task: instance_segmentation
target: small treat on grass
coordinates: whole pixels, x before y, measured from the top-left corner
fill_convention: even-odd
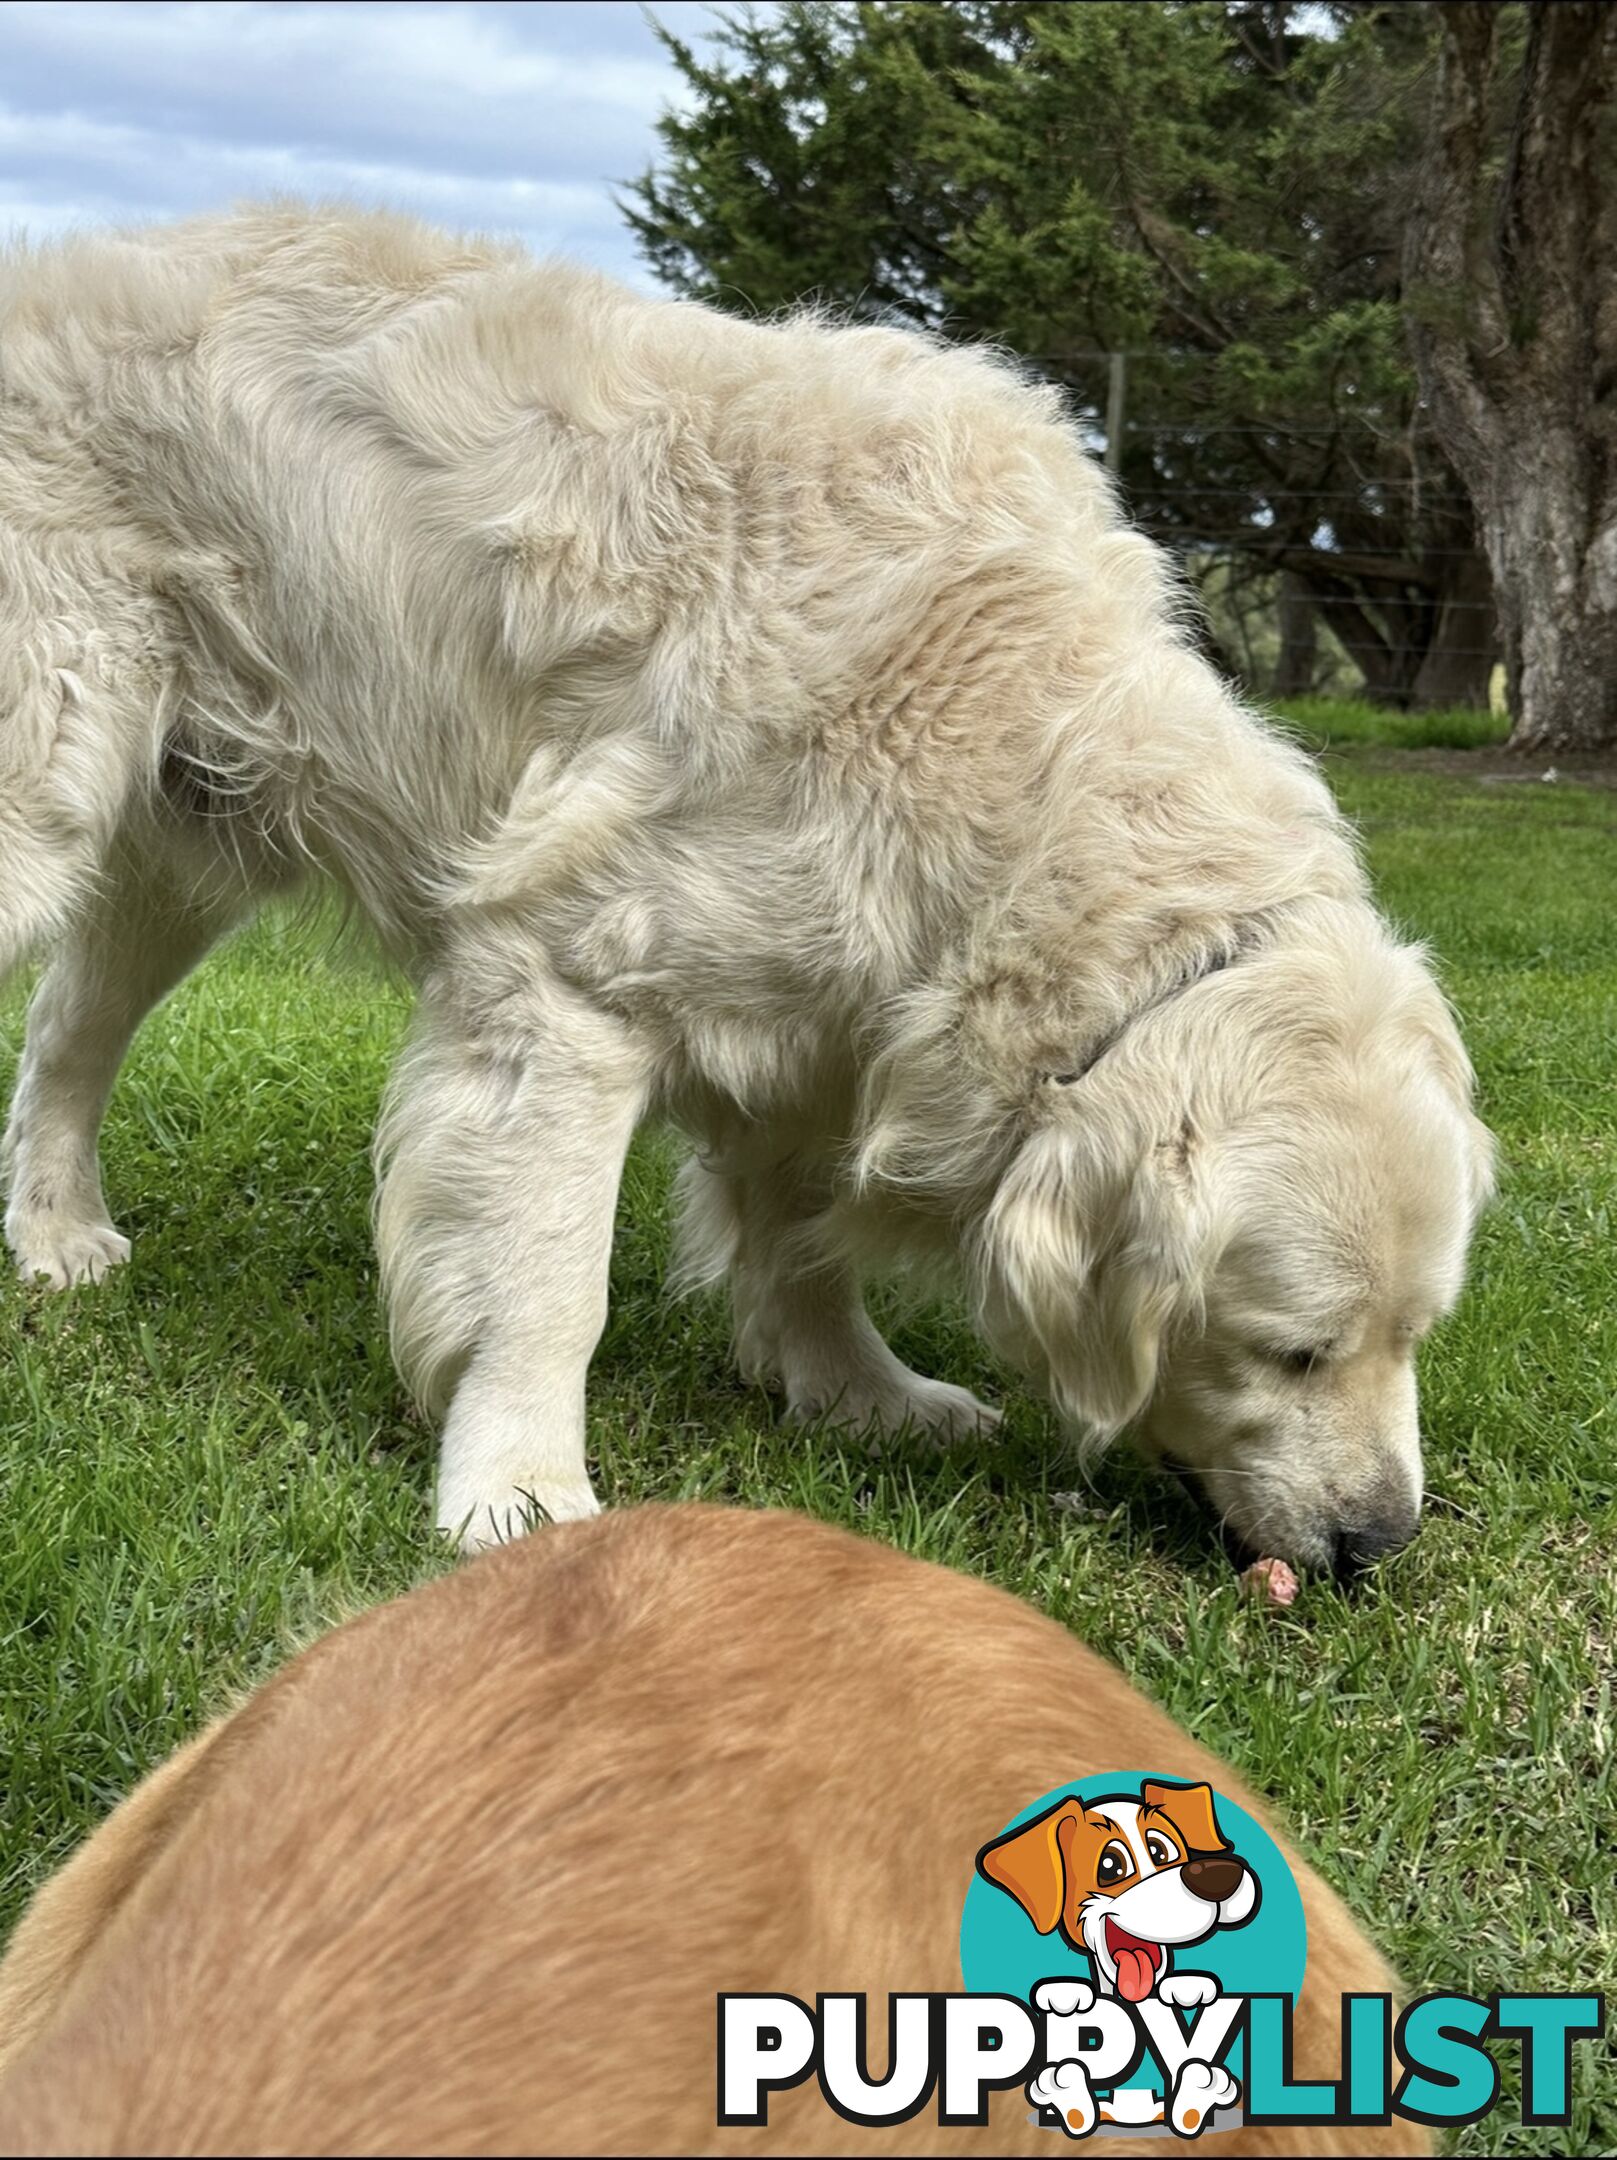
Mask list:
[[[1298,1579],[1290,1566],[1283,1560],[1275,1558],[1261,1558],[1241,1573],[1239,1581],[1242,1594],[1256,1602],[1273,1607],[1289,1607],[1297,1597],[1299,1588]]]

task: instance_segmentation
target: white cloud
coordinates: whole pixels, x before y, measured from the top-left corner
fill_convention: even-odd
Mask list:
[[[483,179],[456,172],[363,159],[320,156],[281,146],[240,146],[88,119],[76,114],[28,115],[0,107],[0,166],[57,177],[57,223],[71,200],[59,190],[61,179],[76,176],[89,214],[139,218],[143,183],[159,195],[148,213],[156,215],[203,200],[225,203],[254,193],[349,199],[368,204],[400,205],[442,220],[483,230],[541,232],[551,237],[615,223],[615,213],[600,189],[584,183],[521,178]]]
[[[563,248],[626,274],[640,275],[610,187],[638,171],[653,152],[655,116],[683,87],[637,7],[624,0],[536,5],[265,0],[79,0],[74,6],[5,0],[0,9],[0,222],[44,232],[78,221],[140,222],[273,192],[391,203],[449,223],[518,234],[540,248]],[[658,10],[686,36],[702,34],[708,11],[681,2]]]
[[[157,99],[167,106],[229,113],[242,133],[258,134],[282,121],[343,134],[417,123],[433,131],[486,137],[490,126],[508,146],[534,146],[537,100],[567,98],[632,114],[637,124],[655,111],[671,80],[658,50],[644,34],[645,55],[613,50],[623,35],[640,31],[638,10],[609,4],[591,11],[614,36],[596,42],[581,66],[543,43],[550,8],[505,17],[474,5],[405,4],[243,0],[136,0],[132,4],[10,0],[0,8],[0,32],[14,60],[19,53],[94,96]]]

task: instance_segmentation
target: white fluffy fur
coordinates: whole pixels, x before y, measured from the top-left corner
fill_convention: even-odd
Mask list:
[[[1463,1052],[1425,968],[1374,915],[1350,838],[1309,762],[1241,707],[1188,646],[1163,556],[1130,529],[1048,391],[996,360],[886,329],[739,321],[393,218],[275,208],[11,255],[0,276],[0,970],[54,936],[13,1113],[10,1236],[22,1267],[66,1283],[122,1258],[95,1171],[95,1131],[124,1046],[144,1011],[261,896],[316,870],[340,883],[422,985],[419,1015],[383,1121],[380,1241],[401,1366],[447,1420],[439,1516],[487,1535],[530,1500],[558,1516],[587,1510],[583,1377],[602,1319],[614,1192],[627,1139],[647,1111],[674,1118],[698,1145],[686,1183],[688,1272],[730,1276],[742,1356],[801,1410],[953,1428],[987,1415],[967,1395],[908,1373],[865,1319],[855,1275],[865,1261],[958,1262],[987,1332],[1089,1429],[1107,1435],[1148,1411],[1147,1444],[1187,1461],[1248,1536],[1310,1556],[1410,1505],[1419,1485],[1409,1346],[1456,1291],[1485,1164]],[[1326,1347],[1308,1380],[1262,1369],[1258,1345]]]

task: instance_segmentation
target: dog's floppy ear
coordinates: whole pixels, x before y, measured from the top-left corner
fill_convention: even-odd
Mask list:
[[[1142,1151],[1099,1119],[1079,1127],[1053,1123],[1024,1143],[1002,1180],[983,1227],[984,1326],[1015,1362],[1042,1364],[1057,1403],[1104,1438],[1116,1433],[1146,1405],[1155,1385],[1163,1335],[1174,1314],[1198,1295],[1206,1269],[1211,1227],[1206,1170],[1188,1119],[1174,1136]]]
[[[1063,1827],[1082,1815],[1081,1803],[1070,1795],[1027,1824],[984,1846],[977,1856],[977,1868],[984,1878],[1013,1897],[1022,1907],[1041,1935],[1053,1932],[1063,1916],[1066,1896],[1066,1860]]]
[[[1144,1806],[1164,1814],[1182,1834],[1188,1851],[1199,1854],[1231,1850],[1230,1842],[1223,1834],[1217,1821],[1213,1791],[1206,1783],[1173,1785],[1147,1780],[1141,1786],[1141,1799]]]
[[[1471,1216],[1474,1220],[1494,1193],[1497,1168],[1497,1148],[1494,1136],[1474,1113],[1475,1076],[1450,1007],[1421,967],[1417,997],[1409,1010],[1415,1037],[1462,1121]],[[1405,948],[1409,959],[1424,964],[1423,948]]]

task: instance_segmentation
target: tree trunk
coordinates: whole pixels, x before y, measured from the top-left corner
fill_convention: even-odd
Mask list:
[[[1408,655],[1384,647],[1380,642],[1367,639],[1348,629],[1339,621],[1337,625],[1338,635],[1351,661],[1361,671],[1361,695],[1369,703],[1399,711],[1408,710],[1412,697],[1412,671]]]
[[[1509,596],[1501,612],[1515,696],[1510,747],[1536,753],[1586,751],[1617,746],[1617,517],[1608,514],[1591,541],[1590,528],[1595,522],[1575,445],[1559,438],[1524,447],[1499,479],[1486,514],[1484,532],[1502,594]]]
[[[1277,591],[1277,617],[1279,647],[1270,694],[1282,698],[1308,695],[1314,687],[1317,667],[1317,617],[1306,585],[1297,573],[1287,570],[1280,572]]]
[[[1594,0],[1532,0],[1508,152],[1492,200],[1490,106],[1499,51],[1500,10],[1479,0],[1444,0],[1431,148],[1406,234],[1404,294],[1417,362],[1443,445],[1472,498],[1493,577],[1513,699],[1512,746],[1536,752],[1589,750],[1617,745],[1617,434],[1610,420],[1617,364],[1617,192],[1610,182],[1612,133],[1617,126],[1617,9]]]
[[[1431,642],[1421,660],[1411,700],[1417,709],[1428,710],[1462,707],[1485,710],[1489,704],[1493,669],[1498,657],[1492,581],[1486,557],[1480,551],[1448,558]]]
[[[1370,702],[1400,710],[1409,708],[1425,642],[1418,633],[1416,611],[1403,604],[1358,594],[1342,580],[1312,580],[1330,610],[1330,628],[1363,678],[1363,694]],[[1384,620],[1379,621],[1369,610],[1374,605]]]

